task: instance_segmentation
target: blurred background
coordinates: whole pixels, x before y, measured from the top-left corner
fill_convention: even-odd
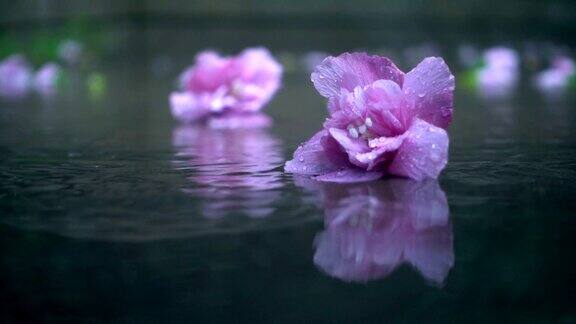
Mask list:
[[[145,62],[153,76],[174,76],[192,62],[196,51],[209,48],[232,54],[248,46],[267,46],[282,61],[287,72],[295,72],[301,68],[307,72],[327,54],[336,54],[346,51],[366,51],[391,57],[401,68],[408,70],[426,55],[442,55],[454,70],[468,68],[481,60],[483,50],[497,46],[506,46],[515,50],[524,63],[520,67],[529,69],[533,74],[548,67],[557,55],[572,55],[574,43],[576,4],[569,0],[543,1],[530,0],[482,1],[478,0],[452,1],[306,1],[298,0],[200,1],[102,1],[80,2],[50,1],[3,1],[0,5],[0,58],[16,53],[25,54],[35,65],[58,58],[58,46],[67,40],[77,41],[84,50],[84,59],[92,63],[105,61],[109,65],[141,64]]]
[[[82,53],[76,58],[95,72],[107,67],[147,66],[131,72],[134,77],[144,81],[148,77],[174,79],[183,68],[193,63],[196,52],[205,49],[214,49],[230,55],[250,46],[267,46],[280,60],[288,74],[302,72],[307,73],[328,54],[336,54],[346,51],[365,51],[390,57],[406,72],[425,56],[436,55],[444,57],[455,72],[468,71],[460,85],[471,88],[477,86],[471,71],[485,63],[484,53],[487,49],[504,46],[513,50],[523,70],[521,81],[534,83],[538,73],[549,68],[558,57],[572,58],[574,43],[576,3],[569,0],[543,1],[482,1],[478,0],[454,1],[306,1],[298,0],[200,1],[102,1],[80,2],[50,1],[3,1],[0,5],[0,59],[20,52],[36,66],[59,59],[66,61],[66,48]],[[96,74],[97,78],[89,80],[93,88],[101,88],[102,75]],[[558,79],[544,81],[544,89]]]

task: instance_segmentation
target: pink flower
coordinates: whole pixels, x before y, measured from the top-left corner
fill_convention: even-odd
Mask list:
[[[282,67],[274,59],[266,49],[261,48],[245,49],[239,56],[231,57],[223,57],[214,52],[207,51],[199,54],[196,58],[196,64],[182,73],[179,80],[181,91],[171,93],[170,98],[171,109],[174,117],[183,122],[192,122],[213,115],[227,112],[240,113],[250,113],[258,111],[270,100],[279,87],[282,71]]]
[[[485,64],[491,68],[497,69],[510,70],[518,70],[519,64],[519,59],[518,55],[516,51],[510,48],[504,47],[495,47],[486,50],[483,56]]]
[[[48,96],[52,95],[56,93],[57,87],[58,78],[61,73],[61,69],[59,65],[54,63],[47,63],[41,67],[34,77],[34,87],[40,94]]]
[[[567,57],[561,56],[554,59],[550,68],[539,73],[535,78],[535,86],[542,92],[551,96],[556,96],[564,94],[575,74],[574,61]]]
[[[319,190],[323,197],[322,205],[325,210],[325,229],[315,237],[314,263],[323,271],[333,277],[349,282],[365,282],[386,277],[405,262],[419,271],[426,280],[439,285],[443,283],[454,263],[452,228],[449,219],[449,211],[446,198],[437,181],[431,180],[420,182],[402,179],[392,179],[387,181],[350,185],[334,185],[320,184]]]
[[[280,179],[281,172],[276,169],[283,161],[279,141],[262,128],[262,123],[269,118],[258,113],[246,116],[220,117],[209,122],[227,125],[221,129],[217,129],[211,125],[188,125],[177,128],[173,135],[173,144],[177,151],[177,158],[175,164],[179,170],[190,172],[189,180],[194,184],[182,191],[201,197],[203,201],[203,215],[208,218],[219,218],[231,212],[239,212],[252,217],[266,217],[274,211],[272,204],[279,196],[280,192],[276,190],[282,186]],[[225,121],[225,117],[232,120]]]
[[[13,55],[0,62],[0,96],[12,98],[18,98],[27,94],[29,90],[32,70],[29,64],[23,56],[17,55]]]
[[[518,54],[512,49],[504,47],[497,47],[486,50],[483,57],[485,65],[478,71],[478,86],[481,94],[486,97],[496,98],[500,98],[508,96],[514,91],[518,82],[519,72],[519,61]]]
[[[311,76],[313,83],[320,94],[329,99],[328,106],[329,116],[324,124],[324,128],[296,150],[293,160],[286,162],[285,170],[292,173],[310,175],[321,181],[338,182],[354,182],[374,180],[386,175],[394,175],[420,180],[427,178],[436,178],[447,163],[448,145],[449,140],[445,128],[451,123],[453,106],[454,76],[441,58],[426,58],[416,67],[405,75],[388,58],[358,53],[346,53],[339,56],[326,58]]]

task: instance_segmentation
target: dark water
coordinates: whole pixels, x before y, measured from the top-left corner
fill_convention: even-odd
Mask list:
[[[1,102],[0,111],[0,313],[3,321],[48,321],[53,320],[139,322],[365,323],[452,322],[576,322],[576,181],[576,112],[573,97],[549,102],[524,85],[512,100],[488,102],[473,94],[457,88],[454,123],[451,127],[450,162],[438,181],[418,183],[399,179],[350,186],[322,185],[282,173],[282,165],[299,143],[314,133],[324,118],[323,100],[313,90],[305,73],[288,73],[283,88],[266,110],[275,120],[275,127],[265,130],[217,131],[176,125],[168,114],[167,98],[177,69],[161,77],[154,73],[152,64],[136,55],[133,62],[103,64],[108,81],[108,94],[99,100],[88,96],[79,82],[73,82],[63,94],[49,101],[32,96],[20,102]]]

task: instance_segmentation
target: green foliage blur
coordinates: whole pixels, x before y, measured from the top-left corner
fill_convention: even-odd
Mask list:
[[[24,37],[20,37],[15,32],[5,31],[0,33],[0,59],[15,54],[24,54],[28,60],[35,65],[39,65],[48,61],[59,61],[58,52],[59,47],[65,40],[75,40],[82,44],[86,58],[90,59],[95,57],[99,57],[106,40],[105,34],[101,32],[101,28],[85,18],[79,17],[70,20],[62,26],[53,28],[37,29],[28,36]]]

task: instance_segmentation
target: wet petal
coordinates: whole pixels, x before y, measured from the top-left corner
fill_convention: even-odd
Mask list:
[[[322,130],[314,135],[311,139],[302,145],[295,151],[293,159],[285,163],[285,171],[290,173],[314,175],[327,173],[335,171],[341,168],[347,164],[345,159],[338,160],[338,155],[340,154],[344,155],[344,153],[337,151],[337,148],[332,148],[328,144],[324,143],[329,136],[327,130]]]
[[[390,152],[397,150],[401,145],[405,136],[406,135],[402,135],[394,137],[382,137],[370,140],[369,144],[371,151],[364,153],[359,153],[354,155],[354,164],[360,166],[365,167],[368,171],[372,170],[378,166],[383,162],[391,158],[392,156]]]
[[[406,136],[389,168],[389,172],[394,175],[402,176],[418,180],[422,180],[426,178],[437,178],[439,174],[445,166],[447,162],[448,148],[449,140],[446,131],[440,128],[421,120],[416,120],[410,129],[406,132]]]
[[[357,168],[348,168],[345,169],[329,173],[314,177],[314,179],[320,181],[324,182],[345,183],[352,183],[373,181],[381,178],[384,174],[381,172],[375,172],[367,171]]]
[[[340,144],[347,153],[352,154],[369,151],[368,143],[362,138],[354,138],[350,137],[348,132],[344,130],[335,128],[330,128],[329,131],[330,135]]]
[[[344,53],[337,57],[331,56],[327,58],[319,65],[311,75],[311,79],[318,92],[325,97],[331,97],[340,93],[341,89],[346,89],[351,91],[357,86],[366,86],[379,79],[391,80],[400,85],[403,83],[404,73],[397,68],[392,61],[387,58],[378,56],[370,56],[365,53]]]
[[[372,148],[382,148],[386,150],[387,151],[393,151],[399,148],[401,145],[406,135],[405,134],[393,137],[382,137],[376,138],[369,140],[369,146]]]
[[[409,109],[410,117],[415,117],[421,119],[441,128],[446,128],[450,123],[452,118],[453,102],[453,91],[455,87],[455,80],[447,65],[442,58],[430,57],[425,59],[417,66],[412,70],[406,74],[403,89],[405,93],[407,102]]]
[[[367,104],[380,110],[388,110],[397,108],[400,104],[402,96],[402,91],[399,85],[393,81],[387,80],[378,80],[371,85],[365,88],[365,92],[364,97]]]

